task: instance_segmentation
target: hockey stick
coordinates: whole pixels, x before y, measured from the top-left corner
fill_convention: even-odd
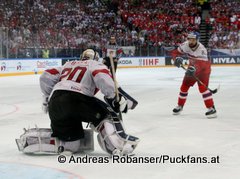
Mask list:
[[[119,102],[120,99],[119,94],[117,83],[116,79],[116,75],[114,65],[112,54],[109,55],[110,61],[112,72],[114,84],[115,89],[116,97],[117,102]],[[122,119],[122,114],[120,108],[119,110],[119,117],[121,121]]]
[[[131,109],[133,109],[138,105],[138,101],[136,100],[122,89],[121,87],[118,88],[119,94],[120,94],[125,97],[125,98],[133,103],[133,105],[132,105]]]
[[[199,78],[194,75],[192,77],[196,79],[199,83],[209,90],[212,94],[214,94],[218,92],[220,88],[220,85],[218,86],[219,87],[213,90],[211,89],[202,82]],[[182,68],[186,71],[188,70],[182,65],[181,64],[181,68]]]
[[[169,52],[175,50],[177,48],[173,46],[164,46],[163,44],[162,48],[166,51]]]

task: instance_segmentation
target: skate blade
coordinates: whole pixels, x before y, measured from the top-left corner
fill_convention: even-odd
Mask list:
[[[181,113],[181,111],[176,113],[174,112],[173,111],[173,115],[180,115]]]
[[[207,118],[210,119],[217,118],[217,114],[216,113],[214,114],[208,115]]]

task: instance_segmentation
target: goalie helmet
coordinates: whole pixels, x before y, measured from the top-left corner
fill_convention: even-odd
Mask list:
[[[100,57],[98,52],[95,52],[95,56],[94,60],[98,61]]]
[[[98,52],[95,52],[95,51],[91,49],[86,49],[88,50],[85,50],[82,54],[80,58],[80,60],[84,60],[82,61],[87,60],[94,60],[98,61],[99,60],[99,56]]]
[[[187,38],[190,39],[192,38],[197,40],[198,42],[200,38],[200,34],[197,32],[192,32],[188,34]]]

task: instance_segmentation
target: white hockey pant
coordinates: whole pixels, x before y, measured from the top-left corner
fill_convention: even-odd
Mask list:
[[[84,151],[93,151],[94,149],[93,132],[92,130],[84,130],[85,135],[84,139],[73,141],[62,141],[55,137],[51,137],[52,132],[51,129],[45,128],[32,128],[28,130],[24,129],[24,134],[20,135],[20,139],[16,139],[16,141],[19,151],[21,151],[25,153],[48,153],[57,154],[66,151],[73,153]]]
[[[112,155],[127,155],[132,154],[132,153],[136,147],[139,141],[140,140],[136,137],[126,134],[122,124],[122,121],[116,120],[118,121],[114,121],[109,119],[105,119],[98,125],[96,129],[98,133],[97,138],[98,138],[98,142],[102,149],[108,153]]]

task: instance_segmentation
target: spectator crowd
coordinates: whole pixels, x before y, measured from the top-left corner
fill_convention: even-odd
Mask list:
[[[113,0],[109,4],[99,0],[88,1],[78,0],[71,0],[67,1],[61,0],[9,0],[7,1],[0,1],[0,19],[1,37],[3,42],[7,42],[10,54],[18,54],[20,49],[34,48],[47,49],[80,49],[88,47],[94,47],[97,49],[102,49],[111,35],[117,36],[118,45],[133,46],[173,46],[177,45],[185,40],[186,34],[190,31],[199,31],[201,20],[201,7],[193,0],[128,0],[117,1]],[[220,1],[214,0],[210,3],[212,9],[206,19],[206,23],[211,27],[209,45],[212,48],[240,48],[239,40],[240,22],[239,1],[223,0]]]
[[[211,5],[211,10],[209,15],[206,19],[207,24],[209,24],[211,28],[212,28],[210,32],[209,47],[212,48],[233,49],[240,48],[240,1],[226,0],[212,0]]]

